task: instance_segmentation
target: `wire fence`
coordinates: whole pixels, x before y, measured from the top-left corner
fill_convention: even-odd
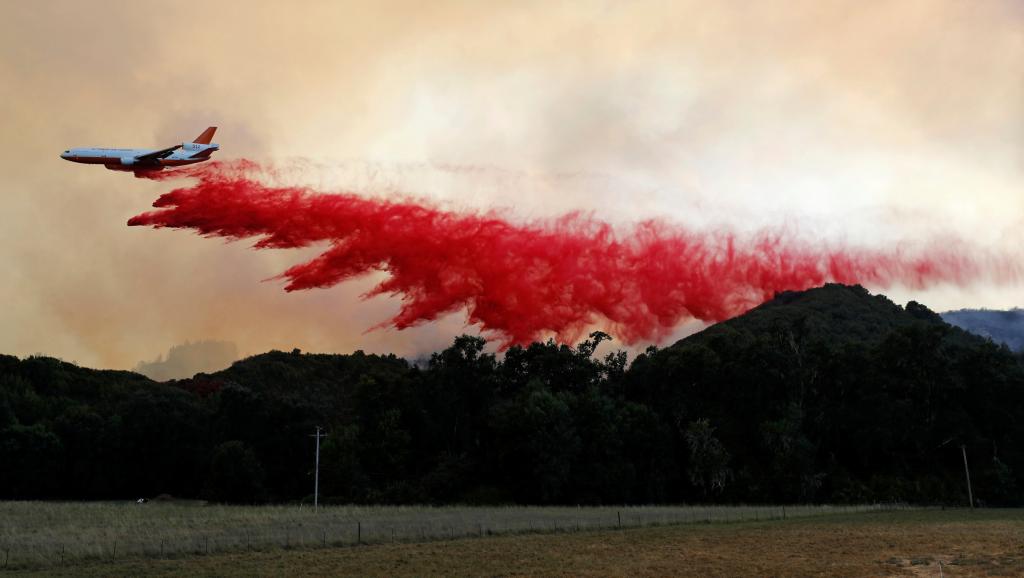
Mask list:
[[[379,507],[327,506],[314,511],[310,508],[272,506],[256,507],[190,507],[168,512],[165,505],[128,506],[107,504],[94,510],[96,518],[83,517],[83,511],[71,512],[65,517],[49,515],[40,523],[18,525],[18,516],[0,523],[0,569],[16,569],[70,566],[89,561],[135,558],[177,558],[220,553],[282,549],[338,547],[375,544],[423,542],[461,538],[534,533],[558,533],[693,524],[721,524],[908,509],[904,504],[838,505],[788,505],[596,507]],[[0,515],[12,504],[53,507],[46,503],[0,503]],[[104,516],[114,518],[104,524]],[[146,516],[154,510],[158,515]]]

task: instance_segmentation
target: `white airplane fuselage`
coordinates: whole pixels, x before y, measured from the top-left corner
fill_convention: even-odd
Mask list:
[[[220,148],[218,144],[209,142],[216,128],[211,127],[193,142],[184,142],[179,145],[161,149],[115,148],[89,147],[68,149],[61,154],[61,158],[73,162],[85,164],[100,164],[111,170],[141,172],[159,171],[165,168],[193,164],[209,160],[211,154]]]

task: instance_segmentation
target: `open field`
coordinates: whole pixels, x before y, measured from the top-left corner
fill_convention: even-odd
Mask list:
[[[1024,572],[1024,512],[1017,510],[905,510],[768,521],[700,524],[548,534],[525,534],[417,543],[381,544],[356,547],[282,549],[260,552],[241,552],[162,559],[131,558],[83,563],[73,567],[7,571],[11,575],[151,575],[176,576],[267,575],[453,576],[544,576],[567,575],[596,576],[883,576],[940,576],[955,576],[1021,576]]]
[[[610,529],[678,525],[710,525],[748,521],[766,521],[878,511],[885,506],[709,506],[591,507],[473,507],[329,506],[314,512],[309,506],[208,506],[193,502],[150,503],[142,505],[115,503],[4,502],[0,504],[0,565],[7,569],[54,568],[99,560],[179,558],[223,553],[450,540],[455,538],[518,534],[583,532]]]

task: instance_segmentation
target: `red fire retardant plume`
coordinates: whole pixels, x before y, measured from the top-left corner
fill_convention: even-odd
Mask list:
[[[888,286],[896,282],[918,288],[940,282],[964,283],[984,273],[983,268],[949,245],[913,252],[898,249],[889,252],[820,248],[766,232],[744,240],[726,233],[699,233],[657,221],[644,221],[624,231],[579,213],[544,222],[516,223],[494,214],[454,212],[410,200],[390,201],[349,194],[322,194],[307,188],[268,186],[255,176],[263,167],[244,161],[233,163],[215,163],[153,176],[159,180],[187,175],[197,181],[158,197],[153,210],[130,219],[128,225],[194,229],[199,235],[232,239],[257,238],[255,248],[296,248],[327,241],[329,248],[310,261],[293,266],[280,275],[287,291],[326,287],[375,271],[387,272],[387,278],[365,296],[387,294],[402,297],[401,311],[386,324],[402,329],[466,308],[470,322],[499,337],[505,346],[551,336],[569,343],[594,326],[605,328],[627,344],[664,339],[680,322],[694,318],[712,322],[735,316],[785,290],[800,290],[831,282]]]

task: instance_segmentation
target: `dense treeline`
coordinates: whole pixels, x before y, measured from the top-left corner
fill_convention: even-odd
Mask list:
[[[651,348],[628,364],[624,353],[594,354],[607,336],[598,332],[574,348],[548,342],[511,348],[499,357],[485,352],[483,340],[465,335],[424,363],[414,364],[393,356],[331,355],[273,352],[242,360],[223,372],[162,384],[129,372],[87,370],[50,358],[0,356],[0,498],[94,499],[169,494],[237,503],[304,499],[312,492],[313,427],[322,424],[330,435],[321,443],[321,492],[331,500],[359,502],[583,503],[869,501],[964,502],[961,444],[967,449],[976,496],[988,504],[1020,504],[1024,496],[1024,359],[999,346],[944,323],[936,314],[913,302],[904,309],[859,287],[832,285],[806,292],[786,293],[740,317],[719,324],[663,350]]]

